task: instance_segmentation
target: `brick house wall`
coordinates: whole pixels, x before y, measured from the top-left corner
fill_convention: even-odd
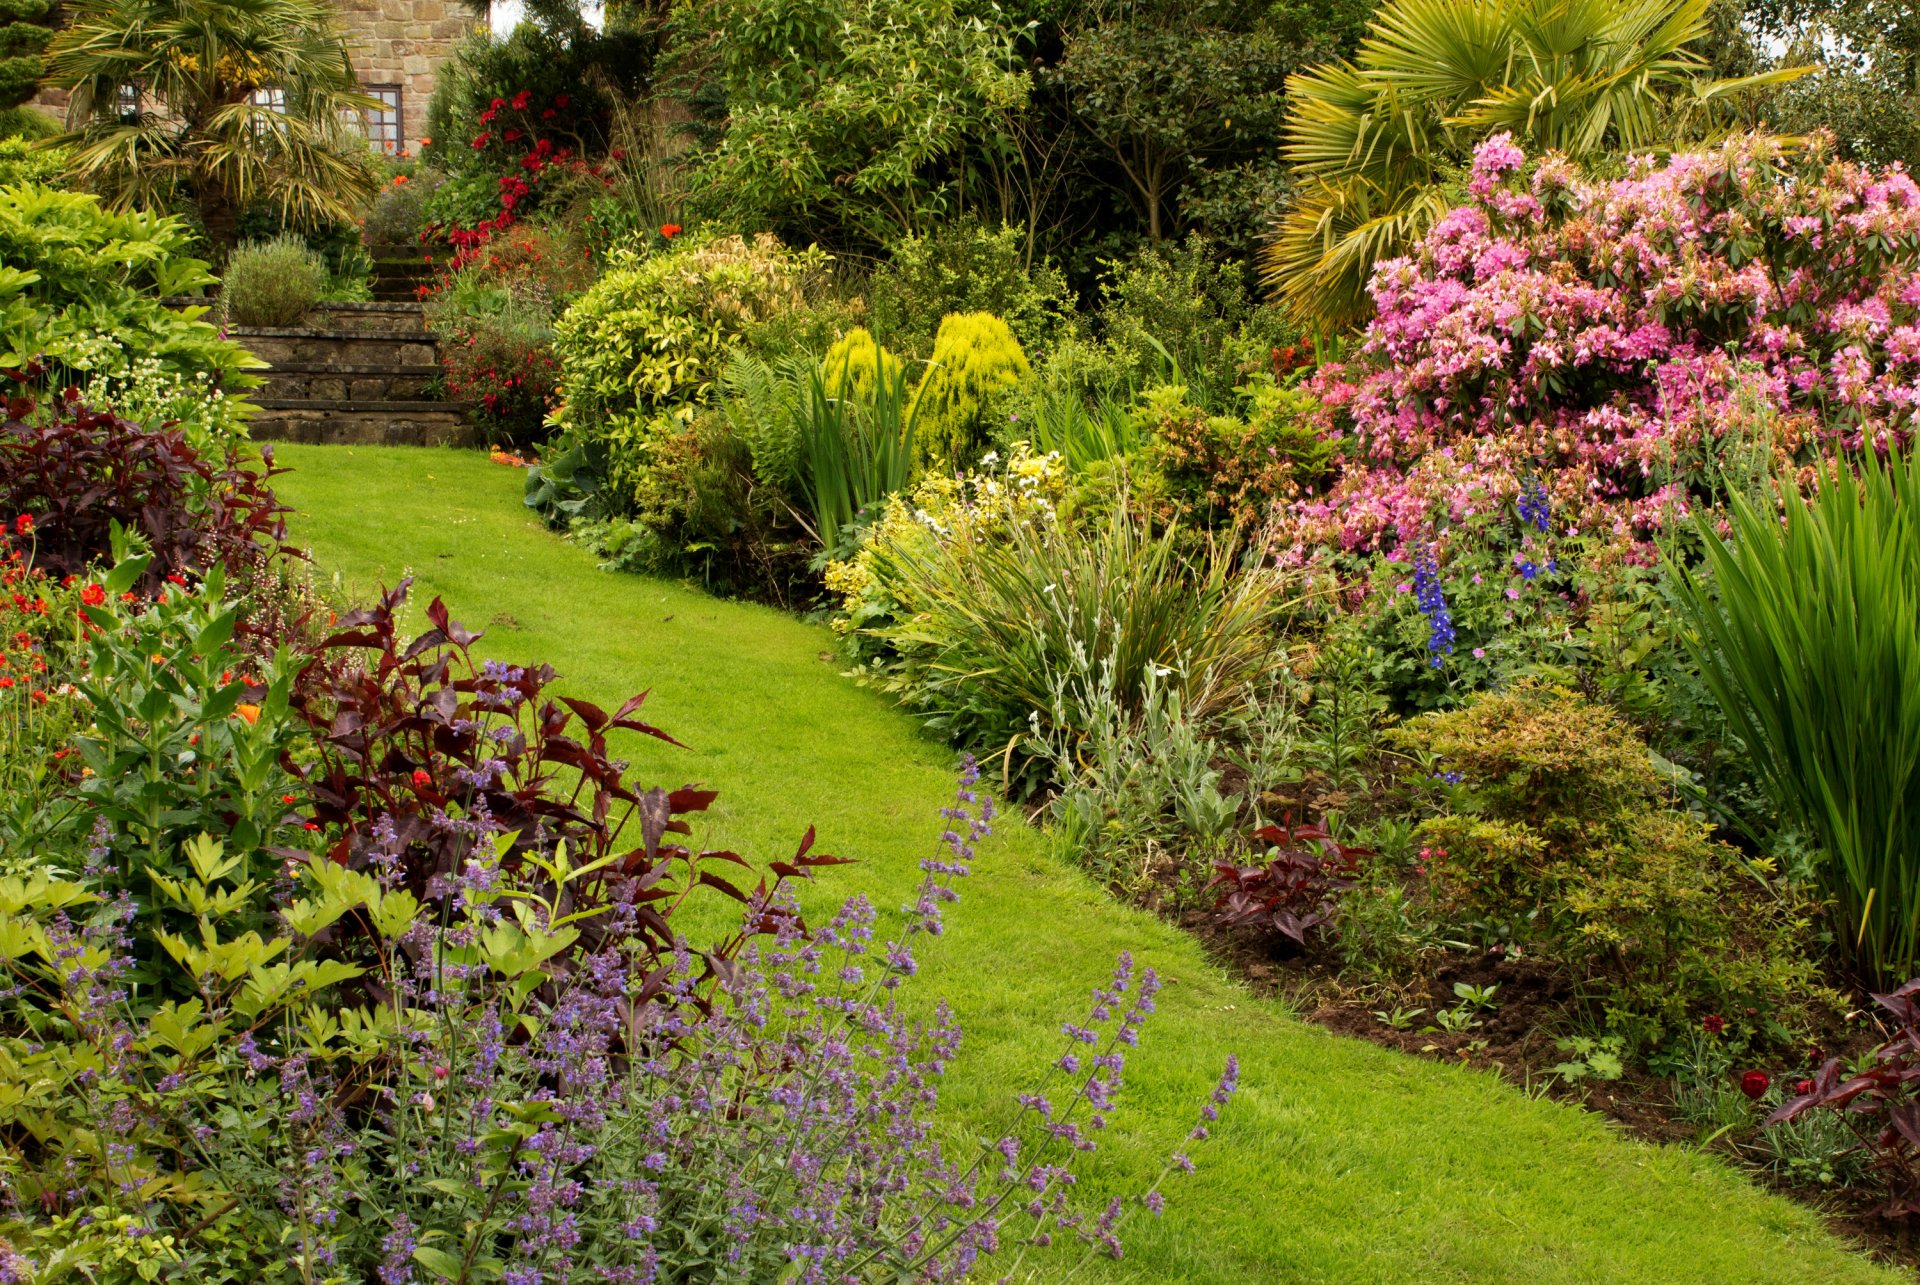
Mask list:
[[[379,150],[417,152],[426,127],[427,110],[438,68],[451,57],[468,33],[487,27],[487,20],[457,0],[330,0],[362,86],[392,104],[391,122],[376,122],[371,129]],[[30,104],[64,123],[67,92],[45,87]]]
[[[426,126],[426,114],[439,66],[452,56],[461,39],[486,22],[457,0],[332,0],[337,19],[350,47],[352,61],[363,85],[378,96],[393,101],[398,119],[391,136],[374,140],[384,150],[417,151]]]

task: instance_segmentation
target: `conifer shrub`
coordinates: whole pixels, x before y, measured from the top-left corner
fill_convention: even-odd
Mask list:
[[[959,468],[973,464],[988,441],[1004,399],[1032,374],[1025,353],[1005,321],[989,313],[958,313],[944,318],[935,339],[931,360],[915,394],[915,416],[923,458],[936,467]]]

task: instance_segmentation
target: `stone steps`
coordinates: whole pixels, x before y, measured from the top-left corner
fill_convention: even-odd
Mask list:
[[[478,444],[478,433],[467,423],[464,404],[432,399],[440,370],[436,337],[425,328],[423,309],[418,302],[323,304],[309,318],[327,325],[284,328],[232,328],[228,334],[268,364],[262,388],[251,398],[259,411],[250,421],[250,433],[257,439],[332,444],[472,446]]]
[[[402,445],[472,447],[479,443],[459,404],[428,401],[339,401],[312,399],[254,398],[259,410],[248,424],[253,439],[329,445]]]

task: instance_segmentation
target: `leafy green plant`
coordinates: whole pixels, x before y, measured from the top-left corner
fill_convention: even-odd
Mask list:
[[[808,501],[814,535],[828,556],[846,552],[845,543],[858,518],[891,495],[906,489],[914,470],[921,400],[909,394],[905,369],[880,367],[874,372],[869,396],[859,396],[855,380],[843,379],[841,395],[830,393],[826,372],[808,372],[805,394],[791,408],[797,422],[803,491]]]
[[[1676,596],[1694,631],[1689,642],[1701,671],[1782,814],[1816,838],[1825,855],[1820,869],[1836,941],[1863,978],[1882,984],[1920,971],[1920,713],[1920,639],[1912,625],[1920,613],[1920,521],[1913,498],[1920,494],[1920,465],[1912,453],[1886,464],[1870,453],[1856,468],[1842,462],[1819,470],[1818,492],[1809,499],[1789,490],[1784,516],[1739,494],[1730,498],[1725,537],[1703,520],[1704,566],[1677,576]]]
[[[941,321],[951,314],[987,312],[1003,319],[1026,352],[1044,352],[1056,331],[1071,322],[1072,298],[1063,275],[1049,263],[1032,264],[1023,232],[1010,226],[991,227],[965,216],[895,242],[885,263],[875,273],[867,291],[874,329],[892,348],[911,357],[930,358]]]
[[[1617,1035],[1598,1036],[1578,1036],[1557,1042],[1557,1047],[1564,1056],[1562,1061],[1554,1065],[1552,1071],[1563,1083],[1576,1084],[1592,1080],[1609,1082],[1619,1080],[1624,1074],[1624,1039]]]
[[[0,368],[26,371],[31,387],[59,391],[70,385],[84,389],[96,378],[125,375],[148,358],[170,372],[190,377],[204,371],[215,386],[232,393],[257,385],[261,363],[203,319],[205,308],[166,306],[163,297],[199,292],[215,282],[205,261],[189,256],[192,233],[180,218],[144,212],[110,212],[92,195],[32,186],[0,188],[0,354]]]
[[[284,235],[265,242],[246,242],[237,247],[226,261],[221,292],[222,304],[232,320],[243,326],[286,327],[298,325],[319,299],[327,282],[326,262],[298,236]]]

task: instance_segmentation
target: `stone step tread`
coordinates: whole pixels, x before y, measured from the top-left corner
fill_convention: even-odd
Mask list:
[[[430,342],[435,338],[434,333],[426,329],[423,321],[420,330],[326,330],[303,328],[234,327],[229,330],[229,337],[335,340],[362,342]]]
[[[359,363],[351,364],[334,364],[312,361],[291,360],[271,363],[265,374],[292,374],[354,376],[429,377],[439,374],[441,369],[437,364]]]
[[[254,405],[263,411],[307,410],[341,413],[393,413],[416,414],[440,412],[456,415],[464,414],[469,404],[461,402],[424,400],[352,401],[292,398],[256,398],[252,399]]]

